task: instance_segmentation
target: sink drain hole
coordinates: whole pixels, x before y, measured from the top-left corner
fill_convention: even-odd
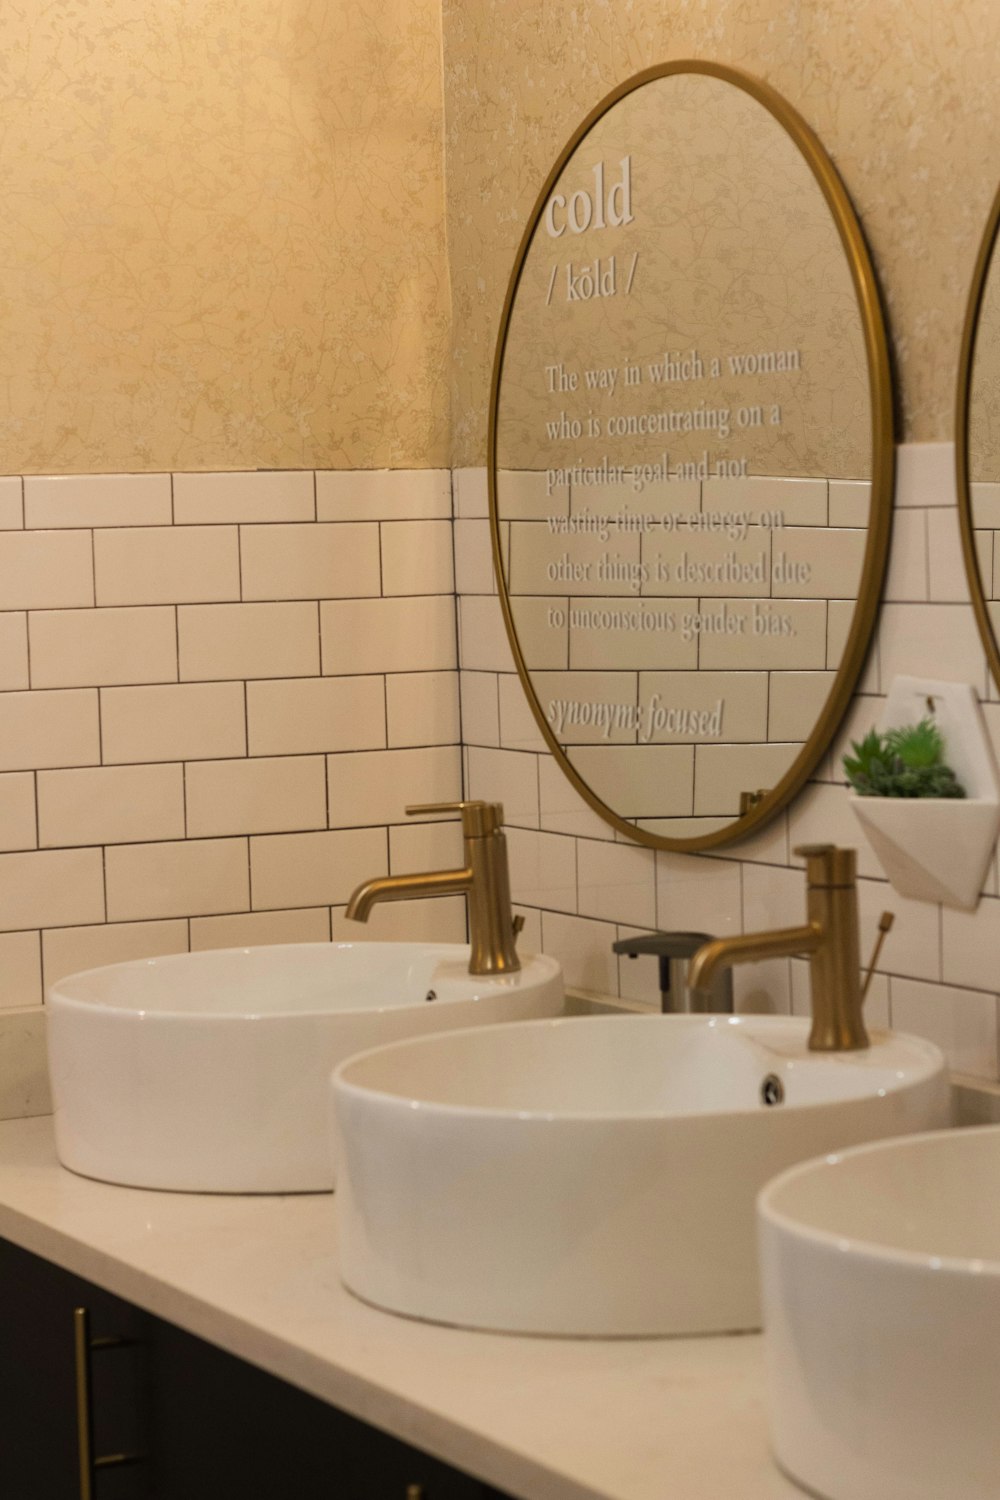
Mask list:
[[[785,1092],[783,1083],[779,1076],[773,1073],[767,1075],[762,1082],[760,1094],[762,1103],[766,1106],[773,1106],[781,1104],[784,1100]]]

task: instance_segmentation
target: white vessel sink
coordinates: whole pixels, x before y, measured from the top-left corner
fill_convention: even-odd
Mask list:
[[[759,1327],[754,1206],[758,1188],[791,1163],[836,1146],[945,1124],[947,1092],[942,1054],[931,1044],[901,1035],[877,1034],[869,1052],[822,1056],[806,1052],[807,1022],[791,1018],[630,1015],[531,1022],[400,1043],[349,1060],[334,1075],[341,1275],[349,1290],[394,1312],[470,1327],[531,1333],[602,1336],[706,1333]],[[761,1099],[784,1091],[784,1102],[770,1107]]]
[[[410,1035],[531,1016],[559,1015],[563,1008],[562,973],[556,961],[544,956],[526,959],[520,972],[499,979],[469,976],[467,946],[376,942],[283,945],[182,954],[114,965],[66,977],[49,988],[47,1033],[57,1149],[62,1164],[84,1175],[133,1186],[212,1192],[280,1192],[330,1190],[334,1186],[328,1133],[329,1079],[332,1068],[354,1052]]]
[[[1000,1483],[1000,1126],[915,1137],[861,1148],[792,1170],[770,1185],[760,1197],[761,1260],[772,1440],[777,1460],[791,1477],[827,1500],[997,1500]]]

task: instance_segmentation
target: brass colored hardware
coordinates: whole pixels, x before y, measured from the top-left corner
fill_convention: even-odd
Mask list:
[[[829,844],[812,844],[797,846],[792,852],[806,861],[807,887],[836,888],[853,888],[856,876],[856,851],[852,849],[841,849]]]
[[[440,813],[444,814],[457,813],[461,816],[463,834],[466,838],[486,836],[501,831],[503,820],[503,804],[474,800],[461,800],[452,802],[406,806],[405,811],[407,816],[420,816]]]
[[[93,1452],[93,1409],[91,1379],[91,1356],[93,1352],[134,1345],[135,1340],[109,1336],[91,1339],[89,1310],[85,1307],[77,1307],[73,1312],[79,1494],[81,1500],[94,1500],[94,1476],[97,1471],[112,1467],[120,1467],[141,1461],[142,1455],[133,1453],[117,1453],[95,1456]]]
[[[78,1466],[80,1500],[92,1500],[93,1493],[92,1442],[92,1417],[90,1387],[89,1315],[87,1308],[79,1307],[74,1310],[74,1345],[76,1400]]]
[[[745,816],[756,807],[762,803],[767,794],[767,789],[759,789],[755,791],[741,791],[739,799],[739,817]]]
[[[460,869],[375,878],[357,887],[346,906],[346,917],[366,922],[375,903],[382,901],[461,894],[467,896],[471,950],[469,972],[475,975],[511,973],[521,969],[514,942],[523,923],[512,917],[506,840],[503,831],[503,809],[501,804],[476,800],[406,807],[407,816],[457,812],[461,815],[466,865]]]
[[[425,1494],[423,1486],[419,1484],[411,1484],[407,1486],[405,1500],[424,1500]]]
[[[793,851],[806,859],[807,922],[802,926],[717,939],[703,946],[690,962],[689,984],[692,989],[708,990],[718,970],[741,963],[783,956],[808,956],[810,960],[812,1023],[808,1044],[812,1051],[850,1051],[868,1048],[869,1041],[862,1017],[855,851],[827,845],[807,845]]]
[[[976,355],[983,356],[981,337],[987,342],[990,271],[997,263],[996,249],[1000,239],[1000,193],[999,189],[995,195],[978,254],[971,285],[962,338],[956,406],[958,507],[964,562],[975,616],[994,682],[1000,685],[1000,643],[993,614],[992,560],[985,566],[978,544],[977,531],[984,523],[976,518],[972,494],[976,466],[972,446],[972,403]]]
[[[866,976],[861,991],[861,1001],[863,1005],[868,992],[885,938],[892,927],[894,922],[894,913],[886,911],[881,914],[878,925],[878,933]]]

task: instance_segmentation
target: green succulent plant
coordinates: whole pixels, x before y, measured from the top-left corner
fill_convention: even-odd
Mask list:
[[[873,729],[859,742],[852,742],[853,755],[845,754],[842,761],[850,784],[860,796],[962,798],[967,794],[944,758],[944,743],[939,729],[931,719],[925,718],[918,723],[883,732]]]
[[[890,752],[899,757],[908,769],[921,769],[942,765],[944,761],[944,742],[938,726],[930,718],[926,717],[916,724],[889,730],[885,736],[885,743]]]

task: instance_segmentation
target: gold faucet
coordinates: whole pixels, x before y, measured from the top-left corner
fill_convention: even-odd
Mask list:
[[[466,865],[460,869],[376,878],[362,884],[352,893],[346,909],[346,917],[365,922],[376,902],[461,894],[468,897],[469,928],[471,949],[469,972],[476,975],[511,973],[521,968],[514,944],[524,919],[512,917],[506,838],[502,830],[503,805],[481,801],[461,801],[450,803],[406,807],[407,816],[458,811],[461,817]]]
[[[863,989],[860,980],[858,901],[856,886],[856,850],[821,844],[798,847],[793,853],[806,859],[807,921],[802,926],[717,939],[700,948],[689,963],[688,982],[690,989],[707,990],[719,970],[741,963],[782,956],[809,955],[810,965],[812,1024],[808,1044],[809,1050],[833,1052],[861,1050],[870,1046],[862,1015],[862,1007],[878,954],[877,946]],[[891,913],[881,918],[879,945],[892,922]]]

